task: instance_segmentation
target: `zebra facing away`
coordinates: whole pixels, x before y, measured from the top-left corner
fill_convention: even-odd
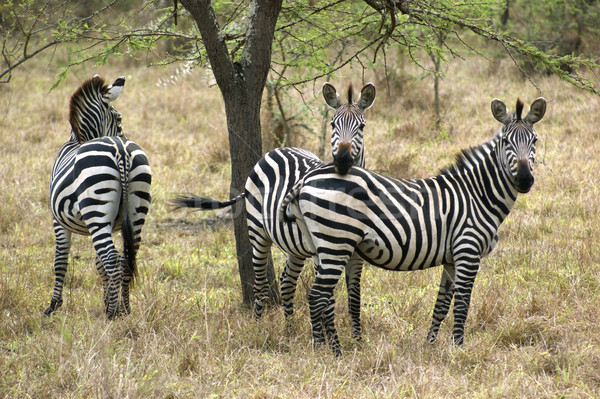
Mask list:
[[[280,210],[285,219],[294,219],[317,254],[319,265],[314,283],[309,293],[309,303],[314,343],[324,343],[326,338],[335,354],[340,354],[341,350],[334,322],[334,288],[346,263],[356,253],[373,265],[389,270],[410,271],[445,265],[428,335],[428,342],[434,342],[454,297],[453,343],[462,345],[472,288],[482,257],[491,252],[497,240],[498,228],[513,207],[519,193],[527,193],[535,182],[532,174],[537,136],[532,127],[545,115],[546,102],[542,97],[532,103],[529,113],[522,119],[523,103],[518,99],[515,114],[507,114],[506,105],[495,98],[491,105],[493,115],[503,125],[492,139],[478,146],[464,150],[458,155],[454,164],[444,169],[435,177],[418,180],[393,179],[355,167],[342,177],[329,167],[312,171],[287,195]]]
[[[124,136],[121,127],[121,116],[110,103],[119,97],[125,82],[124,76],[107,86],[103,79],[96,75],[79,86],[71,98],[69,119],[72,129],[70,138],[60,150],[53,166],[50,185],[50,198],[56,243],[54,264],[55,282],[50,304],[44,313],[47,317],[62,305],[62,290],[68,262],[72,233],[91,235],[96,255],[96,267],[102,279],[104,294],[104,308],[109,319],[130,312],[129,289],[136,273],[136,254],[140,244],[141,232],[151,201],[151,172],[146,155],[138,145]],[[112,232],[122,230],[124,254],[120,256],[113,243]]]
[[[227,202],[195,196],[181,196],[171,201],[176,208],[199,208],[203,210],[225,208],[245,198],[249,236],[253,250],[253,262],[255,278],[254,292],[255,296],[254,312],[256,317],[261,317],[268,297],[267,260],[273,242],[288,255],[284,272],[281,277],[281,291],[285,314],[288,318],[293,312],[293,298],[296,289],[297,279],[303,267],[305,259],[312,256],[296,224],[284,222],[280,219],[278,210],[285,195],[298,181],[310,171],[328,165],[324,163],[313,153],[297,148],[281,148],[270,151],[255,165],[247,180],[244,193]],[[376,93],[374,85],[370,83],[364,86],[356,103],[353,102],[352,87],[348,87],[348,104],[342,104],[336,90],[332,85],[326,83],[323,88],[323,95],[327,104],[336,111],[332,119],[332,151],[334,162],[332,167],[340,173],[346,173],[352,165],[364,166],[363,130],[365,125],[364,112],[373,104]],[[357,292],[353,297],[360,299],[360,274],[362,270],[362,260],[357,256],[352,259],[346,270],[347,283],[350,290]],[[361,335],[359,315],[353,321],[357,335]],[[349,303],[350,308],[359,309],[361,304]]]

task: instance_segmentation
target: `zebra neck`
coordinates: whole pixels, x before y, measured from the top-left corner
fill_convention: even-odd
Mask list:
[[[475,202],[495,216],[499,224],[504,220],[511,210],[516,200],[517,193],[509,178],[498,154],[497,148],[498,144],[497,140],[493,139],[481,145],[464,150],[458,155],[456,163],[443,171],[462,181]]]
[[[487,208],[493,213],[497,215],[500,223],[507,217],[515,203],[517,196],[517,192],[509,177],[498,153],[498,141],[493,139],[490,143],[491,147],[486,160],[480,164],[478,169],[480,177],[480,181],[483,182],[483,192],[488,204]]]

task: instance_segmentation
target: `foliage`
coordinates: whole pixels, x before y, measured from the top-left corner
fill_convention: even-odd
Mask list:
[[[355,63],[366,69],[378,63],[386,65],[386,51],[400,45],[414,63],[428,69],[418,53],[421,49],[444,60],[448,57],[463,57],[463,53],[472,51],[485,56],[485,44],[472,44],[470,37],[473,33],[486,41],[496,42],[512,57],[524,57],[541,69],[554,74],[578,87],[599,94],[596,83],[586,78],[586,71],[599,67],[596,60],[564,45],[565,32],[576,32],[580,41],[598,34],[596,23],[600,10],[597,0],[548,0],[541,2],[514,1],[510,3],[510,18],[505,26],[500,22],[507,4],[503,1],[475,0],[445,0],[432,2],[424,0],[367,1],[313,0],[306,2],[288,2],[282,8],[274,38],[271,81],[275,88],[305,83],[330,75],[349,63]],[[175,10],[172,3],[153,0],[102,3],[94,1],[83,6],[64,1],[25,0],[17,3],[10,1],[0,6],[7,11],[0,24],[4,38],[2,42],[3,69],[0,78],[7,83],[13,69],[37,54],[59,44],[86,43],[76,50],[57,82],[64,78],[69,67],[90,61],[103,65],[113,56],[136,56],[141,52],[154,54],[147,62],[163,64],[183,60],[206,66],[207,61],[201,39],[184,9]],[[213,6],[231,57],[235,60],[245,42],[249,4],[245,2],[214,1]],[[178,25],[173,24],[178,14]]]

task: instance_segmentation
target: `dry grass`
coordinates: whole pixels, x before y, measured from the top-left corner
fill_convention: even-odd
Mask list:
[[[259,398],[282,397],[450,397],[597,397],[600,393],[600,351],[598,297],[600,290],[599,250],[595,233],[600,229],[600,178],[599,99],[577,91],[551,77],[536,81],[549,103],[547,115],[537,127],[540,140],[534,190],[521,198],[501,229],[499,246],[484,262],[475,285],[464,347],[450,346],[451,318],[445,323],[435,346],[424,343],[441,270],[397,274],[366,267],[363,280],[363,308],[364,342],[351,341],[345,288],[338,289],[338,324],[345,355],[335,359],[327,349],[312,350],[306,296],[312,276],[305,272],[299,286],[297,313],[287,328],[279,308],[256,322],[241,302],[233,235],[227,226],[204,232],[202,219],[209,215],[168,212],[166,200],[178,193],[188,192],[226,198],[230,176],[226,126],[219,89],[209,87],[200,69],[175,84],[156,85],[174,71],[130,66],[113,66],[79,71],[56,91],[47,93],[55,71],[32,64],[17,72],[9,86],[0,86],[0,182],[0,397],[252,397]],[[51,319],[41,315],[50,298],[52,282],[53,238],[47,189],[51,166],[58,148],[68,136],[67,103],[71,93],[83,79],[96,72],[109,79],[125,74],[129,80],[116,106],[123,115],[124,130],[147,151],[154,173],[154,199],[139,258],[141,277],[132,294],[132,315],[108,323],[101,311],[101,286],[95,273],[89,237],[75,237],[63,306]],[[376,82],[379,97],[367,114],[367,161],[370,168],[401,176],[427,177],[450,161],[457,150],[490,138],[497,126],[488,107],[493,97],[502,98],[511,108],[519,95],[528,105],[540,94],[527,82],[520,79],[509,62],[487,63],[472,59],[452,63],[441,86],[446,116],[442,133],[434,130],[431,82],[406,80],[390,85],[368,70],[366,79]],[[322,102],[318,88],[306,97],[315,105],[314,118],[304,121],[318,131]],[[357,88],[359,73],[349,72],[335,80],[340,89],[352,77]],[[416,70],[406,65],[395,73],[404,77]],[[305,139],[307,148],[315,151],[318,144]],[[284,258],[275,250],[278,266]]]

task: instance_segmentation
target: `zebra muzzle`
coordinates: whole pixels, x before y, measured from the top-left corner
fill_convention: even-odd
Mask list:
[[[519,160],[517,166],[517,172],[514,183],[516,188],[519,193],[528,193],[533,185],[534,183],[534,177],[530,169],[528,160]]]
[[[349,170],[353,163],[353,158],[351,152],[351,143],[340,143],[337,148],[337,152],[334,156],[334,164],[336,172],[343,175],[348,173]]]

